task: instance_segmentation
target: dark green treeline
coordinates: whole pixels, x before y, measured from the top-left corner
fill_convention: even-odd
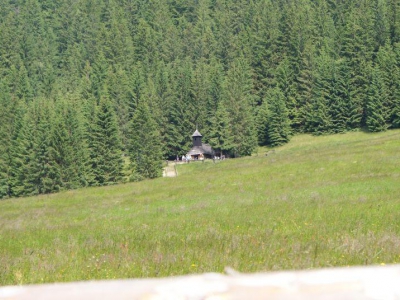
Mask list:
[[[400,126],[400,0],[60,0],[3,0],[0,9],[0,198],[47,193],[86,186],[105,185],[161,176],[161,160],[185,153],[191,146],[191,134],[197,125],[207,142],[231,156],[251,155],[258,144],[275,146],[288,142],[291,135],[301,132],[317,134],[335,133],[364,128],[370,131],[380,131]]]

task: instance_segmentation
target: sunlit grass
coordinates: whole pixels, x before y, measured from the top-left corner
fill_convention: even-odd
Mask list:
[[[108,187],[83,189],[51,195],[0,201],[0,285],[62,281],[163,276],[203,272],[222,272],[226,265],[243,272],[289,269],[301,269],[353,265],[399,263],[400,259],[400,130],[377,134],[369,134],[358,132],[339,135],[316,137],[305,135],[295,136],[289,144],[278,148],[272,153],[266,148],[259,149],[258,154],[247,158],[204,163],[198,162],[178,166],[179,176]]]

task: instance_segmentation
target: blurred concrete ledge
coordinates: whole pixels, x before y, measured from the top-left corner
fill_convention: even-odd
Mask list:
[[[0,287],[0,300],[51,299],[61,300],[68,299],[109,299],[186,300],[249,299],[400,299],[400,265],[391,265],[387,266],[374,266],[324,269],[301,271],[290,271],[252,274],[243,274],[227,269],[227,275],[213,273],[154,279],[138,279],[78,282],[35,285]]]

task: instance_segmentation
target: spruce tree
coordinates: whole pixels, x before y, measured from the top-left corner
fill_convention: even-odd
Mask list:
[[[400,9],[400,2],[397,0],[388,0],[387,3],[387,7],[389,27],[389,33],[391,42],[393,45],[399,42],[400,42],[400,19],[399,15]]]
[[[271,146],[278,146],[287,143],[290,139],[291,132],[289,120],[288,115],[288,111],[286,107],[283,93],[277,88],[275,88],[268,93],[266,97],[267,99],[269,109],[267,130],[268,142]]]
[[[215,2],[215,13],[214,11],[215,19],[215,23],[214,35],[217,41],[216,48],[216,56],[219,61],[224,65],[224,67],[228,66],[232,59],[234,46],[237,41],[237,37],[235,35],[235,29],[231,24],[231,13],[229,9],[228,4],[221,1]]]
[[[8,189],[7,170],[6,165],[3,158],[1,156],[0,159],[0,200],[8,195]],[[0,148],[0,151],[4,151],[4,150]]]
[[[10,144],[7,152],[4,153],[7,160],[7,174],[8,196],[15,196],[13,191],[13,187],[16,182],[16,174],[20,171],[18,168],[19,166],[18,161],[20,157],[19,154],[25,149],[22,147],[20,147],[19,138],[24,128],[26,112],[27,108],[24,102],[19,102],[14,114],[13,129],[9,136],[10,138]]]
[[[263,102],[258,108],[256,119],[256,125],[257,131],[258,143],[261,147],[268,144],[268,121],[269,115],[269,106],[266,98],[265,97]]]
[[[318,94],[316,94],[313,98],[311,103],[309,107],[309,113],[307,121],[307,130],[312,133],[316,135],[327,134],[332,126],[331,122],[331,118],[329,113],[329,109],[326,102],[325,98]]]
[[[387,4],[388,0],[373,0],[372,4],[373,32],[375,45],[374,45],[376,50],[385,45],[385,43],[389,40],[390,34],[390,26],[389,22],[388,11],[391,8]]]
[[[396,128],[400,128],[400,64],[398,63],[397,63],[394,69],[393,75],[392,73],[393,79],[393,91],[391,91],[394,97],[392,99],[393,103],[392,104],[391,117],[391,121],[392,127]],[[394,47],[395,57],[397,62],[399,62],[400,60],[400,43],[396,43]]]
[[[308,108],[314,92],[315,86],[315,79],[316,51],[310,51],[302,56],[302,67],[299,74],[296,79],[297,85],[297,92],[295,95],[295,84],[293,84],[292,93],[293,97],[286,97],[288,101],[287,101],[289,116],[293,130],[299,132],[304,132],[308,113]]]
[[[192,90],[193,74],[192,65],[190,61],[187,59],[179,64],[174,70],[170,70],[174,73],[171,79],[172,83],[173,94],[174,100],[168,108],[168,121],[166,135],[165,137],[167,145],[167,153],[168,157],[176,157],[176,155],[181,155],[186,152],[191,148],[192,142],[190,136],[190,134],[195,127],[195,117],[197,108],[194,103]]]
[[[0,70],[4,69],[5,71],[9,69],[13,66],[17,65],[20,60],[21,46],[21,37],[20,30],[19,22],[20,24],[19,15],[15,9],[16,8],[10,8],[7,12],[7,4],[3,2],[2,5],[2,11],[0,19]]]
[[[60,169],[57,160],[60,157],[54,144],[53,125],[54,127],[54,117],[53,113],[54,107],[48,107],[50,106],[45,104],[38,107],[41,111],[41,119],[37,127],[37,133],[35,137],[33,157],[35,166],[31,171],[28,177],[28,181],[39,194],[56,192],[60,190],[61,186],[61,182]]]
[[[392,126],[395,128],[400,128],[400,85],[398,85],[397,88],[397,98],[395,99],[394,106],[391,117],[392,122]]]
[[[235,59],[227,73],[224,84],[224,89],[222,101],[230,116],[232,132],[234,133],[233,150],[235,156],[245,156],[250,155],[255,149],[257,145],[257,139],[254,116],[254,96],[252,93],[253,84],[252,86],[251,70],[246,60],[242,57]]]
[[[57,161],[60,170],[61,186],[62,189],[74,189],[80,187],[89,185],[92,181],[90,166],[89,152],[84,125],[84,118],[78,100],[73,98],[76,96],[69,95],[65,98],[59,97],[56,103],[56,115],[54,123],[54,145],[57,155],[58,153]]]
[[[232,130],[231,126],[231,122],[229,114],[222,102],[219,102],[218,108],[214,117],[212,118],[211,123],[212,124],[211,129],[209,133],[209,142],[212,147],[216,149],[220,150],[220,155],[229,154],[234,147],[234,139]]]
[[[90,128],[90,137],[89,144],[91,168],[94,176],[94,185],[107,185],[114,184],[122,180],[122,173],[124,162],[121,150],[122,146],[120,140],[119,132],[114,110],[114,109],[108,96],[107,88],[104,88],[100,102],[96,108],[93,122]]]
[[[350,96],[349,75],[350,77],[349,70],[346,60],[340,59],[334,62],[333,82],[332,87],[333,89],[332,94],[330,97],[330,108],[329,106],[330,115],[332,118],[332,131],[336,133],[340,133],[351,129],[352,103]]]
[[[330,109],[329,104],[334,101],[331,100],[334,94],[333,85],[333,61],[329,54],[323,51],[317,60],[314,72],[314,87],[311,101],[307,109],[308,118],[306,122],[307,130],[317,135],[329,133],[332,127],[332,118],[330,114]]]
[[[49,96],[53,87],[54,81],[56,76],[57,54],[57,48],[56,37],[50,22],[45,21],[46,14],[41,7],[40,1],[36,0],[27,0],[24,4],[19,7],[20,11],[18,15],[20,23],[21,45],[22,50],[21,55],[24,59],[24,64],[26,67],[31,86],[35,96]]]
[[[212,132],[213,122],[215,116],[222,96],[223,88],[224,73],[222,65],[214,58],[210,63],[209,67],[208,78],[208,85],[209,83],[208,92],[208,96],[206,100],[205,107],[206,107],[205,114],[206,112],[206,117],[202,131],[207,139],[210,132]]]
[[[23,116],[19,122],[16,138],[12,146],[12,168],[10,184],[11,190],[11,195],[16,196],[33,195],[39,193],[30,183],[29,185],[28,179],[35,167],[35,164],[33,159],[34,145],[34,138],[36,129],[33,123],[34,116],[31,107]]]
[[[162,174],[162,164],[163,160],[162,151],[162,143],[157,124],[153,118],[151,113],[146,103],[140,102],[131,121],[129,144],[129,155],[133,172],[132,179],[137,180],[160,177]]]
[[[12,192],[14,196],[32,195],[55,192],[59,190],[61,185],[60,176],[60,170],[56,160],[58,156],[55,149],[51,125],[54,119],[52,114],[53,108],[50,103],[46,103],[43,99],[38,99],[31,104],[22,122],[22,125],[15,142],[13,153],[13,165]]]
[[[118,2],[114,0],[110,0],[104,8],[103,15],[108,15],[104,23],[106,29],[105,32],[104,46],[105,54],[111,64],[115,66],[118,69],[123,69],[127,71],[130,71],[133,65],[134,51],[133,42],[129,30],[128,17],[125,11]]]
[[[143,99],[146,81],[146,74],[147,76],[146,68],[143,64],[143,63],[139,61],[135,66],[133,71],[129,78],[129,84],[132,92],[129,103],[129,114],[130,118],[132,118],[135,110],[139,102]]]
[[[108,88],[109,95],[112,100],[113,104],[115,110],[119,128],[121,133],[121,140],[124,150],[127,145],[127,143],[129,132],[129,124],[131,112],[131,104],[135,101],[134,97],[134,93],[130,83],[130,79],[128,74],[121,68],[120,68],[113,72],[113,68],[109,67],[105,81]]]
[[[8,195],[8,181],[9,159],[10,151],[12,140],[12,136],[13,120],[15,112],[13,108],[13,102],[5,82],[0,79],[0,141],[0,199]]]
[[[365,124],[365,110],[369,80],[369,69],[371,64],[374,47],[373,42],[373,35],[372,12],[370,2],[366,1],[361,1],[360,5],[356,5],[350,9],[349,15],[347,17],[347,22],[343,34],[343,43],[341,51],[341,56],[347,59],[350,70],[350,75],[349,79],[350,85],[350,97],[352,104],[351,129],[359,128]]]
[[[18,99],[24,100],[28,102],[33,99],[33,90],[30,84],[28,74],[26,69],[22,62],[16,66],[14,65],[11,66],[7,79],[9,86],[9,91],[12,97]]]
[[[390,126],[394,127],[395,111],[399,109],[398,104],[398,93],[399,93],[397,85],[398,85],[400,72],[400,66],[397,60],[396,53],[391,45],[388,40],[385,45],[380,48],[376,56],[376,65],[378,66],[383,82],[385,90],[385,97],[383,98],[384,102],[383,104],[385,108],[386,115],[384,116],[386,123]]]
[[[4,125],[2,121],[4,117],[0,111],[0,166],[0,199],[8,195],[8,176],[7,159],[7,140],[6,135],[5,137],[6,132],[3,127]],[[3,104],[0,98],[0,105],[2,105]],[[3,96],[1,95],[0,95],[1,98]]]
[[[263,99],[267,89],[275,86],[278,82],[276,78],[276,70],[283,56],[280,47],[280,40],[282,40],[280,24],[280,12],[279,3],[268,0],[255,3],[255,13],[251,27],[250,36],[252,52],[252,59],[251,64],[254,71],[256,80],[255,85],[259,98]]]
[[[93,93],[98,102],[103,95],[102,94],[104,85],[106,85],[107,73],[109,70],[109,65],[107,60],[103,52],[100,52],[93,65],[93,67],[92,72],[90,77]],[[104,96],[108,98],[108,94]]]
[[[211,16],[210,6],[211,2],[210,0],[199,1],[196,11],[196,20],[195,25],[193,29],[194,41],[193,48],[194,59],[198,60],[203,58],[209,60],[214,54],[216,46],[216,42],[214,34],[212,28],[215,26],[214,21]]]
[[[310,100],[311,88],[306,90],[301,90],[301,92],[298,99],[296,99],[296,90],[295,75],[289,63],[288,59],[284,58],[281,62],[277,68],[276,73],[277,86],[281,90],[285,98],[286,107],[287,107],[292,128],[296,131],[301,131],[303,130],[306,117],[306,112],[302,110],[304,110]],[[310,86],[304,85],[304,88]],[[310,80],[312,77],[308,76]],[[306,74],[304,72],[303,76]]]
[[[384,105],[386,94],[384,85],[380,70],[376,67],[372,71],[371,81],[368,92],[368,96],[366,110],[366,124],[369,131],[374,132],[385,131],[388,126],[385,120],[385,109],[386,109]]]
[[[204,58],[197,63],[196,68],[193,73],[192,84],[192,92],[195,110],[191,113],[193,113],[193,121],[198,127],[202,128],[202,132],[207,138],[209,129],[205,125],[207,122],[208,114],[207,110],[212,109],[206,106],[210,101],[209,99],[211,96],[209,72],[210,72],[210,66],[206,63]]]
[[[156,73],[152,78],[150,77],[148,78],[144,93],[144,100],[148,105],[153,117],[157,124],[162,140],[163,157],[166,157],[167,149],[166,139],[168,127],[166,124],[168,124],[168,120],[169,106],[170,108],[174,99],[172,96],[173,92],[171,86],[170,75],[170,71],[169,66],[166,66],[163,62],[159,62]]]

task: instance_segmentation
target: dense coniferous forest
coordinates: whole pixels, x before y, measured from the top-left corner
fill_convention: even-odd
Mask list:
[[[250,155],[258,145],[280,145],[289,141],[291,135],[303,132],[318,134],[338,133],[362,128],[373,132],[400,127],[400,0],[64,0],[3,0],[0,11],[0,197],[31,195],[87,186],[97,186],[161,176],[161,160],[185,153],[191,147],[191,134],[197,125],[206,142],[234,157]]]

